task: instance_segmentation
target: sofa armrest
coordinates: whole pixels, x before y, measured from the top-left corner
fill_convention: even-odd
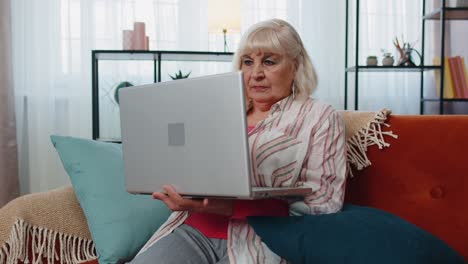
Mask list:
[[[22,262],[34,262],[39,257],[43,258],[49,264],[61,259],[68,263],[80,263],[97,259],[94,246],[85,217],[71,185],[46,192],[24,195],[12,201],[0,209],[0,263],[4,263],[11,259],[18,259]]]

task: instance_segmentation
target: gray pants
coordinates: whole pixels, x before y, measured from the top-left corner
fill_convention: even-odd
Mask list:
[[[208,238],[196,229],[184,224],[177,228],[170,234],[161,239],[143,253],[133,259],[129,264],[150,264],[154,263],[175,264],[191,263],[196,264],[213,264],[211,263],[225,264],[229,263],[229,260],[227,252],[227,240]]]

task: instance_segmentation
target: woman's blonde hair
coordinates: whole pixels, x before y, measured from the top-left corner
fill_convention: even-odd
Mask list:
[[[271,19],[253,25],[244,35],[241,40],[238,49],[234,55],[233,64],[235,70],[241,70],[242,56],[256,52],[268,52],[285,55],[294,62],[296,72],[293,83],[295,91],[295,99],[307,99],[317,86],[317,78],[315,69],[298,33],[290,24],[283,20],[279,19]]]

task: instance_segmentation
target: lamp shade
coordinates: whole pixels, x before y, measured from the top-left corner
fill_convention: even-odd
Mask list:
[[[240,32],[240,0],[208,0],[208,26],[209,32],[214,33],[221,33],[224,29],[230,32]]]

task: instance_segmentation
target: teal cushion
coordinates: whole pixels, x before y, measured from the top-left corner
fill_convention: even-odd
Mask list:
[[[324,215],[314,215],[295,217],[249,217],[248,221],[257,233],[272,251],[294,263],[357,263],[362,264],[371,263],[428,264],[432,263],[457,264],[465,263],[462,257],[442,241],[434,236],[410,223],[392,214],[376,209],[352,205],[345,205],[342,212]]]
[[[86,217],[99,259],[99,264],[116,263],[126,261],[131,259],[151,236],[167,218],[170,212],[162,202],[153,199],[148,195],[135,195],[126,193],[123,166],[122,149],[120,144],[99,142],[90,140],[69,137],[51,136],[52,141],[69,176],[78,200]]]

